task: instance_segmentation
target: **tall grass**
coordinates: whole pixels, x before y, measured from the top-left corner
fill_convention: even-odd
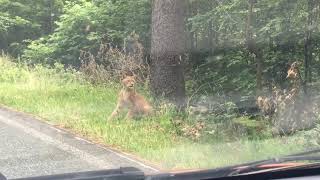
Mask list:
[[[229,143],[222,143],[222,140],[216,142],[211,140],[205,141],[194,141],[182,136],[177,133],[176,128],[172,123],[172,115],[169,113],[163,113],[154,117],[133,121],[125,121],[120,118],[111,122],[106,121],[107,116],[111,113],[116,103],[116,99],[120,86],[116,83],[110,83],[102,85],[92,85],[85,81],[82,74],[72,69],[65,70],[62,65],[58,64],[51,68],[38,65],[31,68],[19,63],[13,63],[6,57],[0,57],[0,103],[7,106],[38,116],[58,126],[68,129],[73,132],[77,133],[90,139],[139,156],[144,159],[158,164],[165,168],[209,168],[245,162],[298,151],[303,149],[304,143],[296,140],[296,137],[286,137],[263,140],[252,141],[247,139],[241,139],[237,142]]]

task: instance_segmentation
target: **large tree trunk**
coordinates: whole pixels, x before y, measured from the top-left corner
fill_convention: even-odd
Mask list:
[[[192,53],[193,51],[194,53],[195,48],[194,44],[195,40],[195,34],[192,30],[192,23],[190,23],[187,28],[188,31],[187,34],[187,51]],[[194,2],[189,2],[191,3],[186,3],[188,4],[187,13],[187,18],[192,17],[196,15],[196,11],[195,4]]]
[[[252,30],[255,23],[253,12],[254,4],[255,4],[257,0],[250,0],[248,1],[249,7],[248,15],[247,19],[246,36],[246,42],[249,53],[254,55],[254,59],[256,63],[256,83],[257,93],[258,95],[261,93],[262,89],[262,53],[260,49],[258,48],[255,40],[253,37],[253,30]]]
[[[151,83],[151,90],[156,97],[161,97],[163,96],[178,106],[179,108],[185,106],[185,87],[184,74],[183,57],[185,53],[185,12],[186,8],[185,4],[186,0],[153,0],[152,25],[151,57],[151,75],[150,79]]]

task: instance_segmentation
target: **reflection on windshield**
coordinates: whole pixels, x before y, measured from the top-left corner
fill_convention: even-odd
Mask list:
[[[117,1],[113,0],[73,1],[60,0],[44,1],[18,0],[6,1],[0,0],[0,104],[0,133],[3,137],[0,142],[7,145],[0,152],[8,161],[0,162],[0,171],[10,177],[20,177],[130,166],[140,168],[147,172],[156,172],[162,169],[170,170],[214,168],[254,161],[305,151],[319,146],[319,97],[320,83],[319,24],[320,2],[304,0],[287,1],[283,0],[188,0],[137,0]]]

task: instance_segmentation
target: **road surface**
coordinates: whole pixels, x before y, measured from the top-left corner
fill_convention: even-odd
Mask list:
[[[38,120],[26,114],[13,111],[0,107],[0,172],[8,178],[14,178],[35,176],[46,175],[93,170],[98,170],[131,166],[136,167],[147,173],[157,172],[158,170],[126,155],[95,144],[73,135],[65,131]]]

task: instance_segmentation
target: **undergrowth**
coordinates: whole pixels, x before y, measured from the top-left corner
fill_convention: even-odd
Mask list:
[[[87,138],[139,156],[144,159],[160,165],[165,168],[209,168],[251,161],[294,152],[302,150],[306,142],[300,136],[282,137],[275,137],[264,135],[269,138],[262,138],[259,129],[251,133],[251,137],[247,136],[248,132],[241,128],[241,123],[247,123],[251,126],[256,127],[254,122],[245,117],[237,117],[231,116],[236,123],[227,123],[229,118],[217,117],[212,117],[213,120],[204,120],[198,121],[192,116],[178,116],[168,108],[161,108],[156,116],[130,121],[126,121],[121,118],[110,122],[105,121],[115,106],[118,92],[121,87],[118,83],[112,82],[94,85],[88,82],[82,73],[72,69],[65,69],[60,63],[49,68],[39,64],[32,67],[22,64],[10,62],[9,57],[1,57],[0,62],[0,103],[18,110],[30,113]],[[195,137],[192,132],[198,133]]]

